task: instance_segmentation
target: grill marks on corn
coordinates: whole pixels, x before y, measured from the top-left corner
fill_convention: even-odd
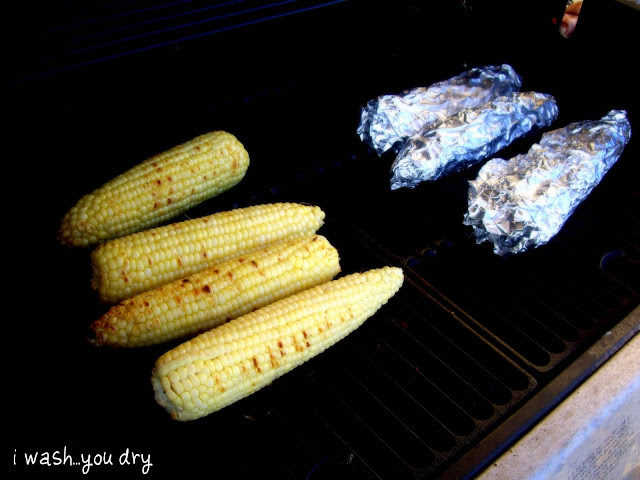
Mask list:
[[[222,324],[232,319],[304,289],[329,281],[340,272],[339,254],[326,238],[319,235],[308,235],[277,243],[267,248],[254,251],[229,260],[184,279],[178,280],[115,305],[100,319],[91,325],[95,335],[94,344],[131,347],[155,344],[195,334]]]
[[[92,282],[93,288],[98,290],[100,300],[107,303],[114,303],[180,278],[185,277],[220,262],[289,238],[313,234],[322,226],[325,214],[319,207],[290,203],[275,203],[236,209],[151,229],[113,240],[97,247],[91,255],[94,272]]]
[[[154,226],[176,216],[186,210],[233,187],[242,180],[249,166],[249,157],[243,145],[231,134],[220,130],[202,135],[155,156],[133,167],[82,198],[64,215],[59,232],[59,240],[64,244],[75,246],[90,246]]]
[[[378,269],[349,275],[300,292],[277,301],[194,338],[167,352],[156,361],[152,381],[158,403],[166,408],[173,418],[180,420],[196,419],[218,410],[258,390],[342,339],[375,313],[402,286],[403,276],[400,268],[385,267]]]

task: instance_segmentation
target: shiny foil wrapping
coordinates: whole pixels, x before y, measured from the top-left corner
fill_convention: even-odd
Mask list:
[[[521,78],[510,65],[499,65],[473,68],[447,80],[435,83],[428,87],[419,87],[405,91],[398,95],[383,95],[368,102],[361,112],[361,117],[357,132],[363,142],[372,147],[379,155],[427,127],[461,110],[481,105],[503,95],[519,90],[522,82]]]
[[[620,156],[631,135],[631,128],[625,110],[612,110],[600,120],[576,122],[543,135],[539,144],[534,144],[526,154],[518,155],[508,161],[498,158],[488,161],[480,170],[476,179],[470,182],[468,209],[463,223],[473,227],[477,242],[489,241],[494,243],[494,252],[499,255],[515,254],[543,245],[557,234],[578,205],[586,198]]]
[[[403,187],[412,188],[424,181],[435,180],[445,175],[465,169],[487,158],[521,137],[534,130],[549,126],[557,117],[558,109],[554,98],[550,95],[534,92],[514,92],[477,107],[464,110],[422,131],[408,139],[398,154],[391,167],[391,190]]]

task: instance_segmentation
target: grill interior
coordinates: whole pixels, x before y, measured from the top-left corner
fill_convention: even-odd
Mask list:
[[[9,381],[16,401],[9,435],[18,453],[67,449],[79,455],[107,452],[116,457],[126,449],[151,456],[153,474],[174,474],[203,468],[220,478],[400,478],[471,478],[579,384],[598,363],[580,364],[581,356],[602,337],[622,325],[639,302],[639,195],[634,173],[638,142],[633,137],[620,160],[548,245],[517,257],[497,258],[488,245],[476,245],[470,230],[462,224],[468,185],[480,166],[410,190],[388,190],[389,157],[375,157],[355,135],[361,105],[375,96],[450,77],[472,65],[509,62],[523,77],[524,87],[554,94],[561,110],[556,125],[601,116],[612,108],[627,108],[633,129],[637,116],[637,98],[619,80],[634,78],[622,47],[636,40],[634,11],[612,1],[584,12],[579,37],[561,40],[550,22],[559,2],[544,2],[533,12],[507,2],[367,2],[122,2],[75,8],[37,11],[29,31],[17,27],[7,91],[13,92],[10,179],[19,187],[20,208],[12,215],[19,251],[6,266],[18,286],[16,300],[27,312],[11,323],[10,337],[20,346]],[[84,340],[89,323],[105,312],[90,290],[88,252],[63,249],[54,241],[59,218],[79,197],[136,162],[214,127],[229,130],[242,140],[253,159],[246,179],[233,190],[190,211],[189,217],[261,202],[292,201],[319,204],[328,215],[321,232],[340,250],[344,274],[386,264],[404,267],[407,282],[386,307],[341,343],[256,394],[206,418],[185,424],[173,423],[155,403],[148,376],[154,360],[171,345],[135,351],[94,350]],[[95,466],[92,475],[139,472],[135,466]],[[536,138],[531,136],[500,153],[505,159],[526,149]],[[50,468],[17,463],[16,471],[48,473]],[[633,323],[618,334],[620,343],[639,330]],[[607,49],[607,64],[592,47],[596,33],[600,47]],[[80,472],[77,466],[60,466],[67,472]]]
[[[218,33],[339,3],[346,0],[320,1],[291,0],[273,1],[242,0],[212,2],[193,0],[166,1],[156,2],[141,0],[122,0],[107,2],[91,2],[69,1],[64,4],[47,4],[40,8],[35,8],[30,4],[24,8],[16,18],[18,23],[10,26],[14,42],[20,42],[21,47],[13,60],[17,76],[25,78],[56,73],[158,49],[176,49],[178,44],[213,35]]]

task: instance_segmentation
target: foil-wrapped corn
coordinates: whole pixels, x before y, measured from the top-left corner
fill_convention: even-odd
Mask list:
[[[473,68],[449,79],[435,83],[427,87],[417,87],[398,94],[382,95],[368,102],[361,112],[361,117],[357,132],[363,142],[369,145],[380,155],[427,127],[441,121],[447,117],[464,109],[479,106],[496,98],[519,90],[522,82],[521,78],[510,65],[477,67]]]
[[[391,167],[391,190],[406,187],[412,188],[424,181],[435,180],[443,176],[469,167],[487,158],[510,144],[516,139],[536,130],[550,125],[557,117],[558,111],[555,99],[550,95],[534,92],[515,92],[496,99],[481,106],[464,110],[411,137],[400,151]]]
[[[576,208],[590,193],[620,156],[631,135],[631,127],[624,110],[612,110],[601,119],[576,122],[543,135],[539,144],[534,144],[526,154],[518,155],[507,161],[498,158],[490,160],[481,168],[476,179],[470,182],[468,209],[463,223],[473,227],[477,242],[489,241],[494,243],[494,252],[499,255],[515,254],[543,245],[556,235]]]

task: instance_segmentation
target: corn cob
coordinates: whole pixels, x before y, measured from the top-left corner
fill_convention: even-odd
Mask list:
[[[157,402],[171,414],[172,418],[183,421],[200,418],[223,408],[257,391],[304,362],[317,355],[356,329],[388,301],[402,285],[403,273],[400,268],[385,267],[361,273],[355,273],[306,290],[270,304],[202,334],[168,351],[156,361],[151,378]]]
[[[243,255],[204,270],[184,279],[175,281],[146,293],[141,294],[112,307],[104,316],[91,325],[95,338],[91,341],[97,346],[103,345],[132,347],[156,344],[206,331],[244,314],[302,290],[327,282],[340,272],[339,254],[324,236],[310,235],[286,241]]]
[[[286,239],[315,233],[322,226],[325,214],[319,207],[290,203],[274,203],[235,209],[154,228],[115,239],[98,246],[91,254],[93,270],[92,287],[98,291],[100,302],[114,303],[195,273],[215,264]]]
[[[63,217],[58,234],[59,242],[71,246],[91,246],[115,238],[152,227],[172,218],[192,207],[233,187],[241,181],[249,167],[249,156],[242,144],[231,133],[215,131],[200,136],[148,159],[116,177],[91,193],[83,197]]]

